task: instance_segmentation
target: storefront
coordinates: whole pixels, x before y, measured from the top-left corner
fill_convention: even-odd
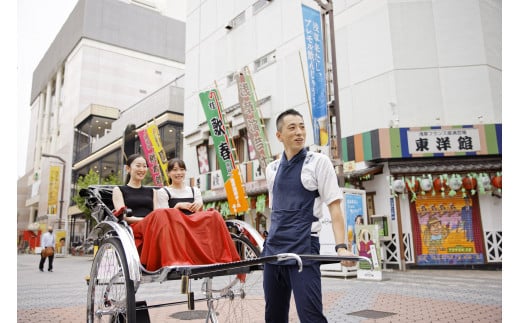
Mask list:
[[[391,189],[394,199],[399,206],[402,223],[402,232],[408,234],[413,252],[407,262],[420,266],[443,265],[482,265],[501,261],[502,214],[501,201],[501,161],[500,157],[462,158],[457,157],[418,162],[407,162],[405,167],[401,164],[389,162]],[[437,172],[432,172],[433,166]]]
[[[367,192],[367,203],[370,224],[381,218],[388,219],[388,235],[381,240],[384,265],[395,265],[404,270],[405,266],[476,265],[501,264],[502,260],[502,163],[501,124],[438,127],[379,129],[345,138],[348,163],[383,166],[383,173],[364,179],[358,175],[357,181]],[[359,169],[350,173],[360,174]],[[350,183],[357,183],[352,178]]]

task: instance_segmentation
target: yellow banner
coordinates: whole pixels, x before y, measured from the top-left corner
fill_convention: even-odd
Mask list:
[[[229,205],[230,212],[234,214],[247,211],[249,207],[247,199],[238,168],[234,168],[231,173],[231,177],[226,181],[224,185]]]
[[[56,215],[58,206],[58,193],[60,188],[59,185],[60,172],[61,166],[50,166],[49,175],[49,181],[48,200],[48,204],[47,202],[48,207],[47,214],[52,215]]]
[[[153,147],[156,157],[161,169],[165,181],[168,185],[169,181],[167,171],[167,165],[168,161],[164,150],[162,144],[158,127],[154,123],[146,128],[148,136]]]

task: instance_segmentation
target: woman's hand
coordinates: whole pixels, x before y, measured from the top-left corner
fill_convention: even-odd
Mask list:
[[[125,221],[129,224],[137,223],[138,222],[144,219],[143,217],[138,217],[132,216],[126,217],[125,215]]]
[[[180,202],[182,203],[177,203],[174,208],[180,209],[183,210],[181,209],[189,210],[190,204],[192,203],[184,202]]]
[[[198,202],[188,203],[190,202],[183,202],[181,203],[177,203],[175,206],[175,208],[188,210],[189,211],[193,213],[198,212],[202,207],[202,203]]]
[[[202,210],[203,205],[202,202],[195,202],[191,203],[191,205],[192,209],[189,210],[193,212],[197,212],[201,210]]]

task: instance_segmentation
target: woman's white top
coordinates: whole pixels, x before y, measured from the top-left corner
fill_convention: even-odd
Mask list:
[[[191,187],[185,186],[184,188],[180,189],[173,188],[169,187],[163,187],[156,190],[157,200],[158,205],[156,206],[159,208],[169,208],[168,202],[170,198],[165,190],[166,189],[168,190],[172,198],[189,198],[194,197],[194,201],[202,203],[203,202],[200,189],[197,187],[193,187],[193,194]]]

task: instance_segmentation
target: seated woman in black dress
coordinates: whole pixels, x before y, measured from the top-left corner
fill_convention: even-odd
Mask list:
[[[134,154],[129,156],[125,164],[125,169],[127,173],[126,182],[125,186],[117,186],[113,188],[112,199],[116,211],[126,207],[132,210],[132,214],[124,219],[130,224],[133,224],[144,219],[144,217],[154,210],[155,202],[155,190],[151,187],[146,187],[141,184],[148,171],[147,163],[144,157],[139,154]]]

